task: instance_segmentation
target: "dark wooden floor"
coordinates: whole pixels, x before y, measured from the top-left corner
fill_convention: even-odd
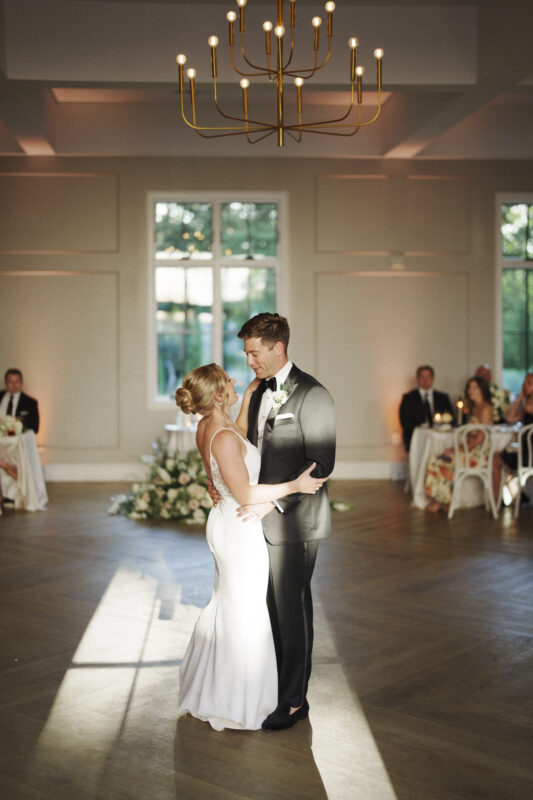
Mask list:
[[[50,484],[50,507],[45,513],[6,512],[0,519],[1,650],[0,655],[0,797],[9,800],[161,799],[336,800],[463,800],[516,800],[533,798],[533,508],[526,508],[516,523],[507,509],[496,522],[482,509],[459,511],[452,521],[411,508],[401,486],[385,482],[337,482],[331,495],[355,503],[352,511],[334,515],[334,535],[321,545],[314,582],[316,633],[309,719],[282,733],[217,732],[190,717],[176,721],[178,666],[200,607],[209,599],[213,565],[201,531],[164,524],[136,522],[106,515],[107,497],[122,486]]]

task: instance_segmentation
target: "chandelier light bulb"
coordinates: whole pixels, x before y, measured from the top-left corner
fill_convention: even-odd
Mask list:
[[[283,25],[277,25],[274,29],[275,36],[279,38],[283,37],[285,33],[285,29]]]
[[[190,79],[194,79],[196,76],[196,69],[192,68],[189,68],[186,73],[188,78]]]
[[[240,85],[242,89],[246,89],[249,87],[250,83],[251,82],[247,79],[243,79],[240,81]]]
[[[237,5],[241,8],[242,8],[247,4],[247,0],[237,0]]]
[[[237,15],[235,11],[228,11],[226,15],[226,18],[228,22],[235,22]]]
[[[300,77],[296,77],[294,80],[294,84],[298,87],[304,86],[303,85],[304,83],[304,79]]]
[[[332,13],[335,9],[335,2],[330,1],[325,3],[325,9],[328,13]]]
[[[183,54],[178,54],[176,58],[177,63],[180,65],[184,65],[186,62],[186,56]]]
[[[379,59],[383,58],[384,54],[384,50],[380,48],[378,48],[374,50],[373,54],[375,58],[379,60]]]
[[[208,42],[209,46],[214,48],[218,45],[219,41],[218,37],[213,35],[208,38]]]
[[[312,23],[313,27],[318,28],[322,23],[322,19],[319,17],[317,16],[312,18]]]
[[[266,32],[270,32],[272,30],[273,26],[272,22],[268,21],[265,21],[262,26],[264,31]]]
[[[357,38],[356,37],[353,37],[349,38],[348,43],[349,46],[352,50],[357,48],[359,43]]]
[[[356,74],[358,77],[362,77],[365,71],[364,67],[360,66],[356,67]]]

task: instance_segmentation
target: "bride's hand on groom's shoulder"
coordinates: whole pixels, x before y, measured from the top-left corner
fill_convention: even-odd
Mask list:
[[[243,521],[259,521],[269,513],[274,510],[274,506],[270,503],[250,504],[240,506],[237,510],[237,516]]]
[[[245,393],[251,394],[255,392],[261,383],[260,379],[256,377],[252,381],[248,386],[245,391]]]

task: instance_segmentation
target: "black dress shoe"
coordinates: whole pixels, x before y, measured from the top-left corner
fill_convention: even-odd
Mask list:
[[[263,721],[262,726],[262,730],[274,731],[289,728],[296,724],[296,722],[307,717],[309,712],[309,705],[306,699],[302,705],[295,713],[290,714],[290,705],[286,703],[281,704]]]

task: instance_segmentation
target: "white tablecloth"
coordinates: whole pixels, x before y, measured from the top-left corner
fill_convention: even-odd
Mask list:
[[[44,510],[48,502],[48,498],[34,432],[30,430],[18,436],[8,437],[0,437],[0,454],[7,462],[16,466],[18,471],[18,477],[16,481],[0,468],[0,485],[3,496],[14,501],[15,508],[36,511]]]
[[[432,428],[417,427],[413,433],[409,454],[409,478],[413,498],[412,505],[423,510],[428,505],[424,487],[427,464],[432,457],[439,455],[448,448],[453,447],[454,441],[454,431],[442,431]],[[473,507],[483,504],[483,493],[481,481],[474,477],[469,477],[462,482],[458,507]],[[515,432],[512,427],[499,426],[494,428],[493,433],[494,447],[496,451],[505,449],[513,437]]]

